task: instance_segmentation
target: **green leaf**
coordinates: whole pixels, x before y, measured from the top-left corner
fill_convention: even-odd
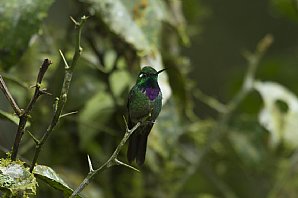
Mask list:
[[[17,125],[19,125],[19,120],[18,116],[17,116],[14,114],[13,114],[0,110],[0,119],[6,120],[11,122]],[[26,126],[27,127],[31,126],[30,125],[30,122],[27,121]]]
[[[99,79],[98,74],[88,67],[88,69],[83,63],[77,68],[76,72],[80,75],[74,75],[74,77],[72,80],[72,86],[70,87],[68,104],[67,107],[67,111],[73,111],[73,109],[77,109],[82,108],[89,99],[93,97],[96,93],[100,92],[105,88],[102,82],[100,82],[100,77]],[[78,101],[77,98],[81,98]]]
[[[114,111],[114,105],[112,97],[108,93],[101,91],[90,99],[82,110],[79,115],[79,126],[80,146],[84,149],[89,153],[95,150],[98,152],[101,148],[98,148],[98,142],[94,138],[100,131],[105,130],[105,125]]]
[[[124,90],[128,87],[130,82],[131,82],[130,76],[127,71],[123,70],[118,70],[114,72],[111,75],[109,81],[110,79],[111,88],[115,96],[120,97]],[[119,83],[119,79],[121,79],[121,83]]]
[[[271,4],[273,8],[273,10],[277,12],[280,15],[289,19],[293,21],[298,22],[298,1],[296,0],[271,0]]]
[[[66,167],[62,167],[57,170],[57,171],[60,177],[61,178],[70,186],[79,186],[84,179],[86,175],[83,172],[72,169],[70,169]],[[103,189],[104,187],[103,186],[99,186],[97,183],[93,182],[92,182],[88,184],[88,186],[79,194],[83,197],[88,198],[88,197],[101,198],[105,197],[104,194]]]
[[[10,195],[14,197],[28,197],[31,195],[36,195],[36,189],[37,183],[35,178],[34,175],[29,172],[29,169],[24,167],[23,162],[19,161],[12,161],[9,159],[0,159],[0,190],[5,192]]]
[[[149,51],[150,47],[149,43],[142,31],[134,21],[132,17],[124,5],[121,0],[103,0],[99,1],[95,0],[84,0],[87,2],[92,4],[92,8],[96,10],[98,15],[101,19],[109,28],[113,32],[117,35],[122,38],[128,43],[135,47],[139,51]]]
[[[167,18],[168,12],[169,14],[167,7],[163,1],[157,0],[122,0],[123,5],[127,8],[129,14],[133,20],[135,24],[139,27],[142,33],[147,40],[150,45],[150,47],[158,47],[160,43],[159,39],[162,26],[162,22],[166,20]]]
[[[18,116],[15,115],[4,111],[0,110],[0,118],[11,122],[17,125],[19,124],[19,120]]]
[[[1,58],[0,62],[0,66],[8,68],[17,62],[20,58],[20,57],[27,48],[29,44],[31,38],[33,34],[37,33],[41,24],[42,20],[47,16],[47,10],[54,0],[46,0],[42,1],[36,0],[12,0],[8,1],[1,1],[0,6],[0,56]]]
[[[284,141],[286,144],[292,148],[298,147],[298,143],[297,139],[298,133],[297,129],[298,127],[298,98],[290,91],[286,88],[279,84],[274,82],[259,82],[259,81],[254,84],[255,89],[259,92],[264,102],[264,106],[259,115],[259,120],[260,124],[264,126],[271,134],[271,146],[275,147]]]
[[[59,176],[53,169],[47,166],[41,165],[36,165],[33,172],[36,177],[39,178],[46,183],[52,187],[56,189],[61,190],[64,194],[67,197],[71,195],[73,191]],[[75,197],[80,197],[79,195]]]
[[[151,53],[151,49],[157,49],[160,42],[159,39],[162,26],[162,22],[167,21],[173,18],[169,16],[169,11],[166,5],[163,1],[155,0],[150,0],[146,1],[140,0],[103,0],[99,1],[95,0],[84,0],[92,5],[92,9],[95,9],[99,17],[107,26],[111,31],[126,42],[133,46],[136,50],[145,54]]]

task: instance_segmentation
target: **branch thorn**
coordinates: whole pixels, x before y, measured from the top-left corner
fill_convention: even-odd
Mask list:
[[[65,65],[65,69],[69,69],[70,68],[63,53],[59,48],[59,52],[62,58]]]
[[[121,165],[129,168],[138,172],[139,172],[141,171],[136,168],[123,162],[122,162],[116,158],[115,157],[115,161],[116,165]]]
[[[89,172],[94,172],[94,171],[91,160],[89,155],[87,155],[88,162],[89,168]]]

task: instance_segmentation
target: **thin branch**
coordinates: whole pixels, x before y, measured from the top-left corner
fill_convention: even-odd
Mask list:
[[[139,170],[133,167],[118,160],[117,158],[120,151],[125,144],[128,139],[133,132],[139,127],[141,123],[139,121],[132,129],[128,129],[128,128],[126,124],[126,132],[124,135],[124,136],[115,150],[109,159],[100,167],[98,169],[92,170],[94,168],[90,168],[90,162],[88,160],[89,164],[89,168],[90,170],[88,174],[78,188],[76,188],[70,197],[75,197],[79,193],[89,184],[96,174],[105,170],[106,169],[116,165],[122,165],[132,169],[136,171],[140,171]]]
[[[68,116],[73,115],[78,113],[78,111],[74,111],[72,112],[66,113],[60,116],[60,118],[62,118]]]
[[[141,171],[136,168],[127,164],[120,161],[116,158],[115,161],[116,165],[121,165],[129,168],[134,170],[138,172],[139,172]]]
[[[34,94],[31,99],[25,110],[17,115],[18,115],[20,119],[16,135],[14,143],[12,150],[11,159],[15,161],[18,153],[20,143],[23,135],[25,131],[25,127],[33,107],[39,97],[40,96],[47,93],[46,91],[45,93],[45,89],[41,89],[41,83],[46,72],[48,68],[52,63],[49,59],[44,59],[43,63],[40,68],[39,71],[36,82],[35,86],[35,90]]]
[[[30,167],[30,172],[32,172],[38,159],[41,149],[44,143],[45,143],[49,136],[52,132],[57,124],[61,116],[65,103],[66,103],[71,82],[74,69],[82,51],[82,49],[80,45],[81,41],[81,36],[82,28],[88,17],[84,16],[79,20],[81,21],[77,22],[72,18],[71,19],[75,24],[77,31],[75,48],[75,52],[73,56],[71,64],[69,65],[66,60],[61,50],[59,50],[61,56],[65,64],[65,72],[64,79],[62,87],[60,94],[59,100],[56,99],[54,103],[55,107],[54,112],[54,114],[50,123],[47,129],[40,140],[38,144],[36,144],[34,156]]]
[[[20,116],[22,112],[22,111],[19,107],[10,93],[1,75],[0,76],[0,88],[6,97],[13,109],[16,114],[16,115]]]
[[[27,132],[32,139],[34,140],[35,144],[39,144],[39,141],[28,129]]]
[[[39,71],[36,82],[35,86],[35,90],[34,94],[25,111],[25,113],[27,113],[31,112],[32,109],[34,104],[37,100],[39,96],[46,93],[45,89],[40,89],[41,87],[41,83],[44,76],[50,64],[52,64],[52,63],[49,59],[45,59],[39,70]]]
[[[210,131],[211,135],[206,145],[197,158],[193,163],[187,170],[184,175],[184,176],[176,186],[176,190],[179,191],[193,174],[196,172],[202,160],[211,149],[214,143],[218,141],[227,131],[227,124],[237,108],[246,97],[253,89],[253,83],[255,80],[255,73],[261,59],[265,53],[272,43],[273,39],[271,35],[266,35],[258,44],[255,53],[247,56],[248,63],[248,67],[244,81],[241,88],[238,92],[226,106],[227,107],[227,111],[221,114],[220,119],[219,117],[218,124]]]
[[[253,90],[253,86],[255,79],[255,73],[260,61],[272,43],[273,39],[272,35],[268,34],[258,43],[255,53],[251,54],[248,53],[244,54],[244,55],[248,62],[248,70],[247,70],[241,90],[238,93],[230,102],[227,106],[228,106],[229,112],[233,112],[239,105],[248,94]]]
[[[30,88],[29,87],[29,85],[25,82],[22,81],[18,78],[11,74],[3,73],[2,72],[2,77],[7,80],[11,81],[17,84],[23,88],[26,89]]]
[[[59,52],[61,56],[65,66],[65,69],[68,69],[69,67],[68,62],[67,62],[65,57],[62,51],[59,49]]]
[[[203,93],[201,90],[197,89],[196,91],[195,89],[194,96],[196,97],[202,102],[209,106],[210,107],[214,109],[218,112],[221,113],[225,113],[227,111],[227,107],[216,99]]]

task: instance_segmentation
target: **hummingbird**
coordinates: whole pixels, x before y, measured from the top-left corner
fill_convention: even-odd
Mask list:
[[[164,69],[157,71],[153,68],[149,66],[144,66],[141,70],[139,74],[135,85],[131,89],[128,96],[127,109],[128,107],[128,125],[129,129],[133,128],[139,121],[141,124],[133,133],[129,138],[129,143],[127,153],[127,158],[129,163],[133,163],[134,159],[139,166],[144,164],[146,152],[147,144],[147,139],[150,132],[161,110],[162,104],[162,93],[158,83],[158,75],[166,69]]]

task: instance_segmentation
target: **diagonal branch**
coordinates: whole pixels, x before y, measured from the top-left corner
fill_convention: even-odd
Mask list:
[[[40,96],[47,93],[45,90],[46,89],[41,89],[41,83],[46,72],[50,64],[52,64],[52,62],[48,59],[44,59],[44,61],[39,70],[35,86],[35,90],[34,94],[31,99],[25,110],[24,110],[17,114],[19,117],[20,118],[18,127],[14,143],[12,150],[11,159],[15,161],[18,153],[20,143],[23,135],[25,131],[25,127],[33,107],[39,97]]]
[[[210,107],[220,113],[225,113],[227,111],[227,107],[216,99],[212,97],[207,95],[200,90],[198,88],[196,91],[195,89],[194,96],[202,102]]]
[[[29,87],[27,83],[22,81],[23,80],[18,79],[17,77],[12,74],[3,73],[1,74],[3,78],[4,79],[8,80],[14,83],[27,90]]]
[[[49,59],[45,59],[39,70],[39,72],[37,78],[36,83],[34,87],[35,87],[35,91],[33,96],[30,101],[25,111],[25,113],[27,113],[31,112],[32,109],[35,102],[37,101],[38,97],[42,95],[43,94],[47,94],[46,90],[45,89],[41,89],[41,83],[44,76],[50,64],[52,64],[52,63]]]
[[[16,114],[16,115],[20,116],[22,112],[20,108],[19,107],[10,93],[1,75],[0,76],[0,88],[6,97],[13,109]]]
[[[124,135],[124,136],[115,150],[111,156],[102,166],[97,169],[93,170],[92,165],[92,164],[89,157],[88,158],[89,169],[90,169],[88,174],[79,186],[80,187],[77,187],[70,197],[75,197],[79,193],[89,184],[96,174],[105,170],[106,169],[116,165],[122,165],[132,169],[136,171],[140,171],[139,170],[133,167],[118,160],[117,157],[120,151],[130,136],[141,124],[139,121],[132,129],[128,129],[128,127],[126,122],[125,120],[126,128],[126,132]]]
[[[82,49],[80,45],[81,41],[81,36],[82,28],[88,17],[84,16],[81,18],[79,22],[76,22],[72,17],[71,19],[75,24],[77,31],[76,37],[75,52],[73,56],[71,64],[69,65],[66,60],[62,52],[60,51],[59,51],[65,64],[65,72],[64,79],[59,99],[55,101],[55,109],[54,114],[50,123],[47,129],[40,140],[36,145],[34,156],[30,167],[30,172],[32,172],[37,161],[42,147],[54,129],[58,122],[61,116],[65,103],[66,103],[71,82],[74,69],[82,51]]]

